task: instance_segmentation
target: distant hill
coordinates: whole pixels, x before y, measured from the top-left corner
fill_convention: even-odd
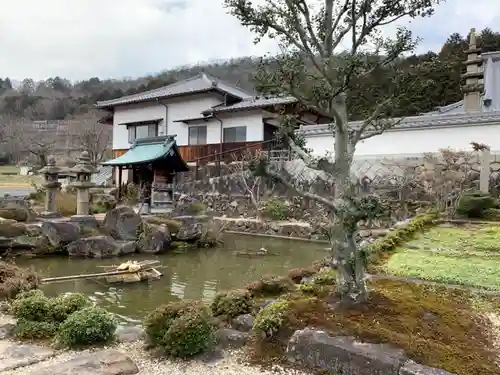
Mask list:
[[[254,77],[259,59],[243,57],[220,62],[191,66],[185,66],[165,71],[158,74],[133,79],[113,80],[94,77],[73,84],[63,77],[56,77],[37,83],[28,78],[20,82],[13,82],[8,78],[0,79],[0,115],[31,120],[61,120],[76,117],[88,112],[96,101],[104,100],[157,88],[204,72],[248,90],[254,90]],[[468,46],[465,38],[455,33],[450,36],[438,53],[429,53],[400,60],[394,68],[417,67],[414,79],[433,83],[421,92],[409,92],[407,100],[392,114],[399,115],[413,115],[431,110],[438,106],[449,104],[460,100],[462,96],[460,89],[461,82],[460,74],[463,70],[464,50]],[[352,118],[362,117],[364,109],[368,108],[378,99],[384,96],[390,88],[391,70],[374,75],[350,93],[350,112]],[[484,51],[500,50],[500,34],[486,28],[481,34],[480,40]]]

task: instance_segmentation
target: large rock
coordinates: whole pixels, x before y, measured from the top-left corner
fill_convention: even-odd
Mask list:
[[[424,365],[418,364],[412,361],[408,361],[399,371],[399,375],[456,375],[451,373],[444,370],[430,367]]]
[[[41,228],[43,235],[47,237],[52,246],[58,248],[63,247],[68,244],[79,239],[80,235],[80,230],[78,226],[74,224],[66,222],[43,222]]]
[[[12,248],[13,238],[1,237],[0,238],[0,250],[10,249]]]
[[[215,335],[217,344],[223,348],[240,348],[246,345],[249,337],[249,334],[245,332],[241,332],[233,329],[225,328],[221,328],[216,331]]]
[[[116,241],[118,246],[120,247],[120,255],[126,255],[136,253],[138,249],[137,247],[137,243],[134,241]]]
[[[67,252],[70,257],[89,258],[106,258],[115,257],[121,255],[121,250],[122,246],[115,241],[112,237],[106,236],[91,236],[93,237],[82,238],[70,243],[66,248]]]
[[[232,327],[237,330],[240,331],[245,332],[249,332],[253,327],[254,323],[254,319],[252,315],[250,314],[246,314],[238,316],[232,320]]]
[[[143,231],[139,235],[139,239],[137,242],[137,247],[140,253],[157,254],[162,253],[169,249],[171,245],[171,239],[170,235],[166,226],[162,226],[158,227],[143,223],[142,227]]]
[[[198,240],[202,237],[202,233],[203,227],[201,223],[196,223],[192,224],[189,224],[182,227],[181,227],[176,235],[176,239],[180,241],[191,242],[193,242]]]
[[[14,334],[14,328],[16,328],[16,323],[10,320],[3,323],[0,323],[0,340],[3,340],[11,338]]]
[[[127,325],[129,326],[119,326],[115,333],[116,340],[119,342],[134,342],[138,341],[143,340],[146,336],[144,329],[139,326]]]
[[[0,207],[0,217],[6,219],[10,219],[15,220],[21,222],[27,222],[32,218],[32,214],[28,208],[21,205],[15,204],[9,204],[4,207]]]
[[[398,375],[400,369],[407,360],[403,351],[384,344],[373,344],[357,342],[352,337],[332,337],[322,331],[307,328],[295,332],[288,344],[286,352],[289,361],[298,364],[330,373],[365,375]]]
[[[55,353],[51,349],[44,347],[28,344],[18,344],[7,341],[0,341],[0,372],[12,370],[37,363],[52,357]]]
[[[17,222],[17,221],[9,219],[5,219],[7,220],[1,220],[0,223],[0,236],[10,238],[27,234],[27,228],[26,224]]]
[[[116,239],[120,240],[133,241],[137,239],[137,234],[141,224],[141,218],[131,207],[121,206],[108,211],[105,216],[103,225],[110,235]]]
[[[24,235],[22,236],[14,237],[11,245],[13,249],[25,249],[32,250],[36,254],[43,254],[48,252],[53,248],[50,243],[47,237],[43,236],[32,236]]]
[[[60,363],[55,363],[44,366],[38,369],[26,372],[27,375],[114,375],[131,375],[136,374],[140,371],[137,366],[128,356],[113,349],[108,349],[90,353],[79,353],[67,361]]]

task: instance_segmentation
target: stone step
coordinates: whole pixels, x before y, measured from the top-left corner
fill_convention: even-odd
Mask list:
[[[131,358],[117,350],[113,349],[101,349],[94,351],[76,352],[68,352],[58,353],[47,347],[30,344],[20,344],[4,340],[0,340],[0,374],[5,375],[65,375],[69,374],[76,375],[131,375],[136,374],[140,371],[137,366]]]

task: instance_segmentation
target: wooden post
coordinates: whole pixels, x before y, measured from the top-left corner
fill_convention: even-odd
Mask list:
[[[122,195],[122,166],[119,166],[118,169],[118,200],[120,200]]]
[[[175,170],[172,174],[172,207],[175,207],[175,198],[176,180],[176,173]]]
[[[490,150],[482,150],[480,156],[480,191],[484,193],[489,193],[490,166],[491,159],[491,155]]]

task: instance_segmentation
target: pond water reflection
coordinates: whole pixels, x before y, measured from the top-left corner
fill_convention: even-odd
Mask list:
[[[292,268],[309,266],[313,261],[324,257],[326,245],[304,242],[247,236],[225,235],[224,246],[216,249],[193,249],[180,253],[171,253],[157,256],[145,255],[136,255],[125,258],[104,260],[55,258],[44,258],[19,261],[18,265],[31,265],[44,277],[62,276],[89,273],[104,272],[99,266],[117,264],[129,259],[136,260],[157,259],[166,267],[161,270],[164,275],[160,280],[130,284],[107,284],[102,281],[90,280],[79,280],[50,284],[42,287],[47,295],[55,295],[67,292],[79,292],[87,295],[101,306],[121,315],[136,318],[140,318],[159,305],[166,302],[184,300],[202,300],[209,303],[218,291],[238,288],[265,275],[285,275],[287,270]],[[263,247],[268,250],[268,255],[249,257],[235,255],[233,251],[256,251]]]

